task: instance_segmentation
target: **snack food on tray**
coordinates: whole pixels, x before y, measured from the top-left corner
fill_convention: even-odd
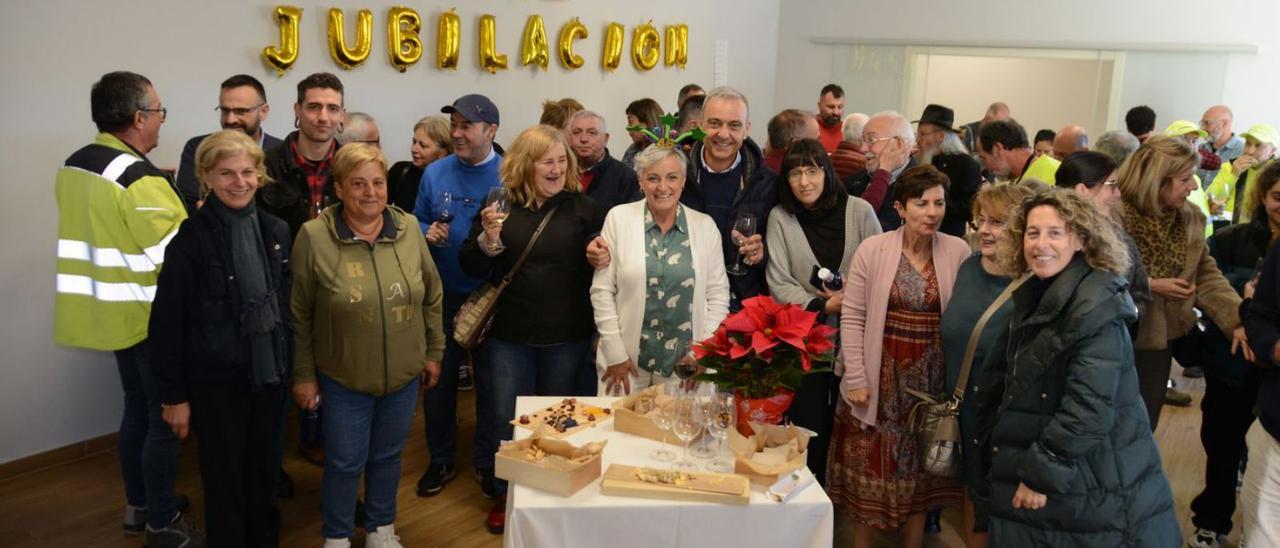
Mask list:
[[[565,437],[587,428],[600,424],[612,418],[612,410],[591,405],[581,402],[574,398],[566,398],[562,401],[533,413],[521,415],[511,422],[514,425],[537,431],[539,427],[546,426],[547,435],[555,437]]]

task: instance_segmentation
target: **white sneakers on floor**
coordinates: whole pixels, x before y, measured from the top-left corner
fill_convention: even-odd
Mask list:
[[[394,525],[379,526],[374,532],[367,533],[366,542],[366,548],[404,548],[399,541],[399,537],[394,534]]]

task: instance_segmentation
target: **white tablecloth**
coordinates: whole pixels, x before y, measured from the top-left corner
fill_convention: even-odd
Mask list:
[[[742,506],[601,495],[598,479],[569,498],[514,484],[510,484],[504,540],[504,547],[553,548],[597,547],[602,548],[659,548],[674,547],[707,548],[798,547],[831,548],[833,540],[834,513],[831,501],[817,484],[813,484],[786,503],[775,503],[767,497],[763,488],[753,485],[750,505]],[[614,431],[611,419],[606,424],[574,434],[567,439],[577,445],[592,441],[608,439],[608,444],[603,454],[602,473],[611,463],[668,468],[670,464],[652,461],[647,454],[661,444],[652,440]],[[564,399],[559,397],[519,397],[516,415],[532,412]],[[593,405],[608,407],[615,398],[594,398],[578,398]],[[679,455],[682,451],[675,436],[670,436],[670,448]],[[514,437],[521,440],[531,432],[517,426]],[[706,461],[695,459],[701,466]]]

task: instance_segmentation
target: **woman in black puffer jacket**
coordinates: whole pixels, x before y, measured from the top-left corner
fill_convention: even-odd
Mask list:
[[[1002,256],[1007,272],[1032,272],[1033,277],[1015,292],[1011,329],[994,344],[975,389],[982,476],[975,499],[989,508],[991,547],[1147,546],[1165,548],[1182,544],[1171,493],[1138,391],[1132,347],[1125,324],[1136,317],[1136,309],[1126,290],[1127,254],[1112,228],[1086,199],[1066,190],[1051,190],[1032,197],[1015,210]]]

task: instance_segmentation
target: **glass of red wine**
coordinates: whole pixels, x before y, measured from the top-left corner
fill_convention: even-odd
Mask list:
[[[437,208],[436,217],[435,221],[444,224],[450,224],[454,218],[453,207],[453,198],[450,192],[444,192]]]

